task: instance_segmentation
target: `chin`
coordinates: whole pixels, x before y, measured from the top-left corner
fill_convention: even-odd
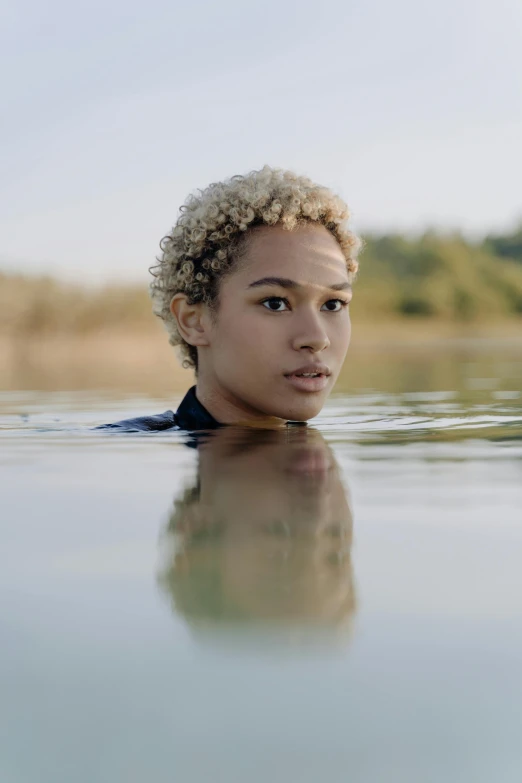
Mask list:
[[[317,416],[321,411],[326,400],[322,397],[319,399],[312,399],[294,400],[287,405],[283,406],[276,412],[272,414],[282,419],[294,421],[307,421]]]

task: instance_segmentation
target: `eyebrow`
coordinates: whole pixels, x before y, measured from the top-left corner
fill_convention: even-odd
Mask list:
[[[263,286],[276,286],[288,289],[294,289],[303,287],[300,284],[293,280],[287,278],[273,277],[266,277],[249,284],[248,288],[251,288]],[[325,286],[327,289],[337,291],[350,290],[352,286],[348,281]]]

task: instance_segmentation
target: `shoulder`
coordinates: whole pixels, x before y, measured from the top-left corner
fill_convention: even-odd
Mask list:
[[[171,429],[179,429],[176,416],[173,411],[169,410],[161,414],[140,417],[123,420],[118,422],[101,425],[93,428],[97,430],[114,430],[122,432],[142,432],[159,431]]]

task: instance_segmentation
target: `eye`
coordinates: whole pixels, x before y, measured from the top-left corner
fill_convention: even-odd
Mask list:
[[[279,297],[271,297],[260,303],[266,308],[273,312],[283,312],[288,304],[288,302],[286,299]],[[279,305],[285,305],[285,308],[284,308]]]
[[[349,302],[345,300],[341,299],[331,299],[322,306],[328,310],[328,311],[333,312],[337,312],[341,310],[345,307],[348,306]]]

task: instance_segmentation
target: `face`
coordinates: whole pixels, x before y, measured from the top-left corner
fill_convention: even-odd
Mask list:
[[[350,321],[348,309],[351,293],[345,258],[336,240],[328,230],[319,224],[309,224],[290,232],[278,226],[254,228],[245,253],[235,270],[221,281],[217,316],[207,326],[208,343],[199,353],[199,375],[207,386],[212,385],[217,393],[248,416],[261,414],[279,419],[305,421],[319,413],[340,372],[350,342]]]

